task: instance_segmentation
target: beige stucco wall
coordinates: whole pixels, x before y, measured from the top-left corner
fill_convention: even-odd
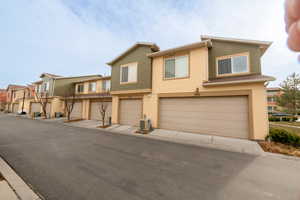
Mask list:
[[[189,77],[180,79],[165,80],[163,79],[164,61],[164,57],[158,57],[153,59],[153,66],[152,71],[153,69],[152,80],[153,78],[152,87],[152,91],[154,94],[161,93],[184,92],[192,92],[198,87],[202,88],[202,82],[208,79],[208,52],[207,48],[200,48],[190,51],[189,56]]]
[[[101,83],[105,80],[98,80],[96,81],[88,81],[81,83],[77,83],[75,87],[75,94],[78,94],[77,91],[77,86],[81,84],[84,84],[84,92],[79,94],[86,94],[96,93],[100,93],[104,92],[103,87],[102,89],[103,84]],[[89,83],[92,82],[96,82],[96,92],[89,92]]]
[[[249,139],[264,139],[268,132],[267,103],[266,92],[266,88],[264,87],[264,83],[259,83],[245,84],[221,86],[209,87],[203,87],[202,83],[208,79],[208,53],[207,48],[200,48],[190,51],[189,56],[190,66],[190,77],[183,79],[163,80],[164,57],[158,57],[153,59],[153,71],[152,94],[144,96],[144,105],[143,114],[151,119],[153,127],[158,128],[158,124],[159,100],[158,96],[162,94],[168,94],[179,95],[183,93],[195,92],[198,87],[200,94],[203,92],[221,92],[226,91],[230,94],[232,90],[240,91],[243,90],[249,90],[253,94],[249,96],[249,101],[252,114],[253,132],[253,138]]]
[[[90,112],[90,100],[83,100],[82,103],[82,118],[86,120],[90,119],[89,118]]]
[[[58,97],[54,97],[51,101],[51,118],[54,118],[55,117],[55,113],[58,112],[64,113],[64,103],[62,99]]]
[[[119,96],[112,96],[112,123],[114,124],[118,124],[119,122],[119,115],[118,117],[119,111],[118,112],[119,108]]]

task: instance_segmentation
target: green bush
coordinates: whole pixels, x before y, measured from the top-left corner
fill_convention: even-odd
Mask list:
[[[300,136],[294,133],[292,133],[284,129],[276,128],[270,128],[269,135],[268,134],[267,138],[274,142],[282,143],[284,144],[291,145],[295,147],[300,147]]]

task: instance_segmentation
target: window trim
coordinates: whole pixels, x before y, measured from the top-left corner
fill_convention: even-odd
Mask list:
[[[171,80],[189,79],[190,77],[190,53],[185,53],[181,54],[177,54],[172,56],[164,57],[163,62],[163,67],[162,80],[166,81]],[[165,61],[170,59],[174,59],[174,57],[176,61],[176,57],[183,57],[186,56],[188,57],[187,61],[188,59],[188,72],[187,76],[183,77],[179,77],[175,78],[177,77],[166,78],[165,75],[165,70],[166,64],[165,66],[166,62]]]
[[[109,92],[111,90],[111,80],[107,79],[108,80],[103,80],[102,85],[102,91],[107,92]],[[108,89],[107,86],[108,85],[107,82],[109,82],[109,86],[110,86]],[[104,86],[105,84],[105,88]]]
[[[242,53],[234,54],[223,56],[216,57],[216,76],[219,77],[233,76],[242,75],[250,74],[250,53],[248,52],[244,52]],[[245,72],[235,73],[219,74],[218,65],[218,61],[221,60],[230,58],[233,59],[231,58],[236,57],[238,56],[246,56],[247,58],[247,71]],[[231,71],[232,69],[232,65],[231,66]],[[230,62],[232,63],[232,61]]]
[[[88,92],[91,93],[96,93],[97,91],[97,82],[95,81],[91,81],[93,82],[88,82]],[[93,91],[94,90],[90,90],[90,86],[91,84],[95,84],[95,90]]]
[[[136,84],[138,81],[138,62],[133,62],[129,63],[120,65],[120,85],[132,84]],[[136,65],[136,70],[137,68],[136,73],[136,81],[130,81],[129,83],[129,71],[130,65]],[[128,82],[122,82],[122,68],[125,68],[123,67],[128,67]]]
[[[85,89],[84,84],[77,84],[76,88],[76,92],[77,94],[81,94],[84,93],[84,87]],[[83,91],[81,92],[78,91],[79,86],[83,85],[81,86],[83,86]]]

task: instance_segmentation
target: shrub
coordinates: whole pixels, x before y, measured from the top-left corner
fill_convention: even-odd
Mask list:
[[[276,128],[270,128],[269,135],[268,134],[267,138],[274,142],[276,142],[284,144],[291,145],[295,147],[300,147],[300,136],[294,133],[292,133],[284,129]]]

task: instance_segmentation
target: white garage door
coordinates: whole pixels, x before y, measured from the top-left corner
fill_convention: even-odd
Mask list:
[[[82,119],[82,102],[75,102],[73,109],[71,113],[71,119]]]
[[[133,100],[120,100],[120,114],[119,112],[120,118],[120,124],[135,126],[139,126],[139,122],[142,117],[142,100],[140,99],[135,99]]]
[[[39,112],[41,112],[41,108],[40,103],[31,103],[31,108],[30,113]]]
[[[212,97],[190,98],[166,98],[160,99],[159,127],[163,129],[168,129],[199,133],[241,138],[249,138],[248,111],[248,98],[245,96],[239,96],[235,97]]]
[[[91,120],[98,120],[102,121],[102,115],[100,113],[100,109],[102,105],[108,108],[106,108],[105,118],[105,122],[108,122],[109,118],[110,116],[111,118],[111,111],[112,109],[111,104],[113,103],[109,102],[91,102],[90,109],[91,112],[90,117]]]
[[[13,113],[17,113],[18,112],[19,104],[17,103],[18,104],[13,104],[13,108],[12,111]]]

